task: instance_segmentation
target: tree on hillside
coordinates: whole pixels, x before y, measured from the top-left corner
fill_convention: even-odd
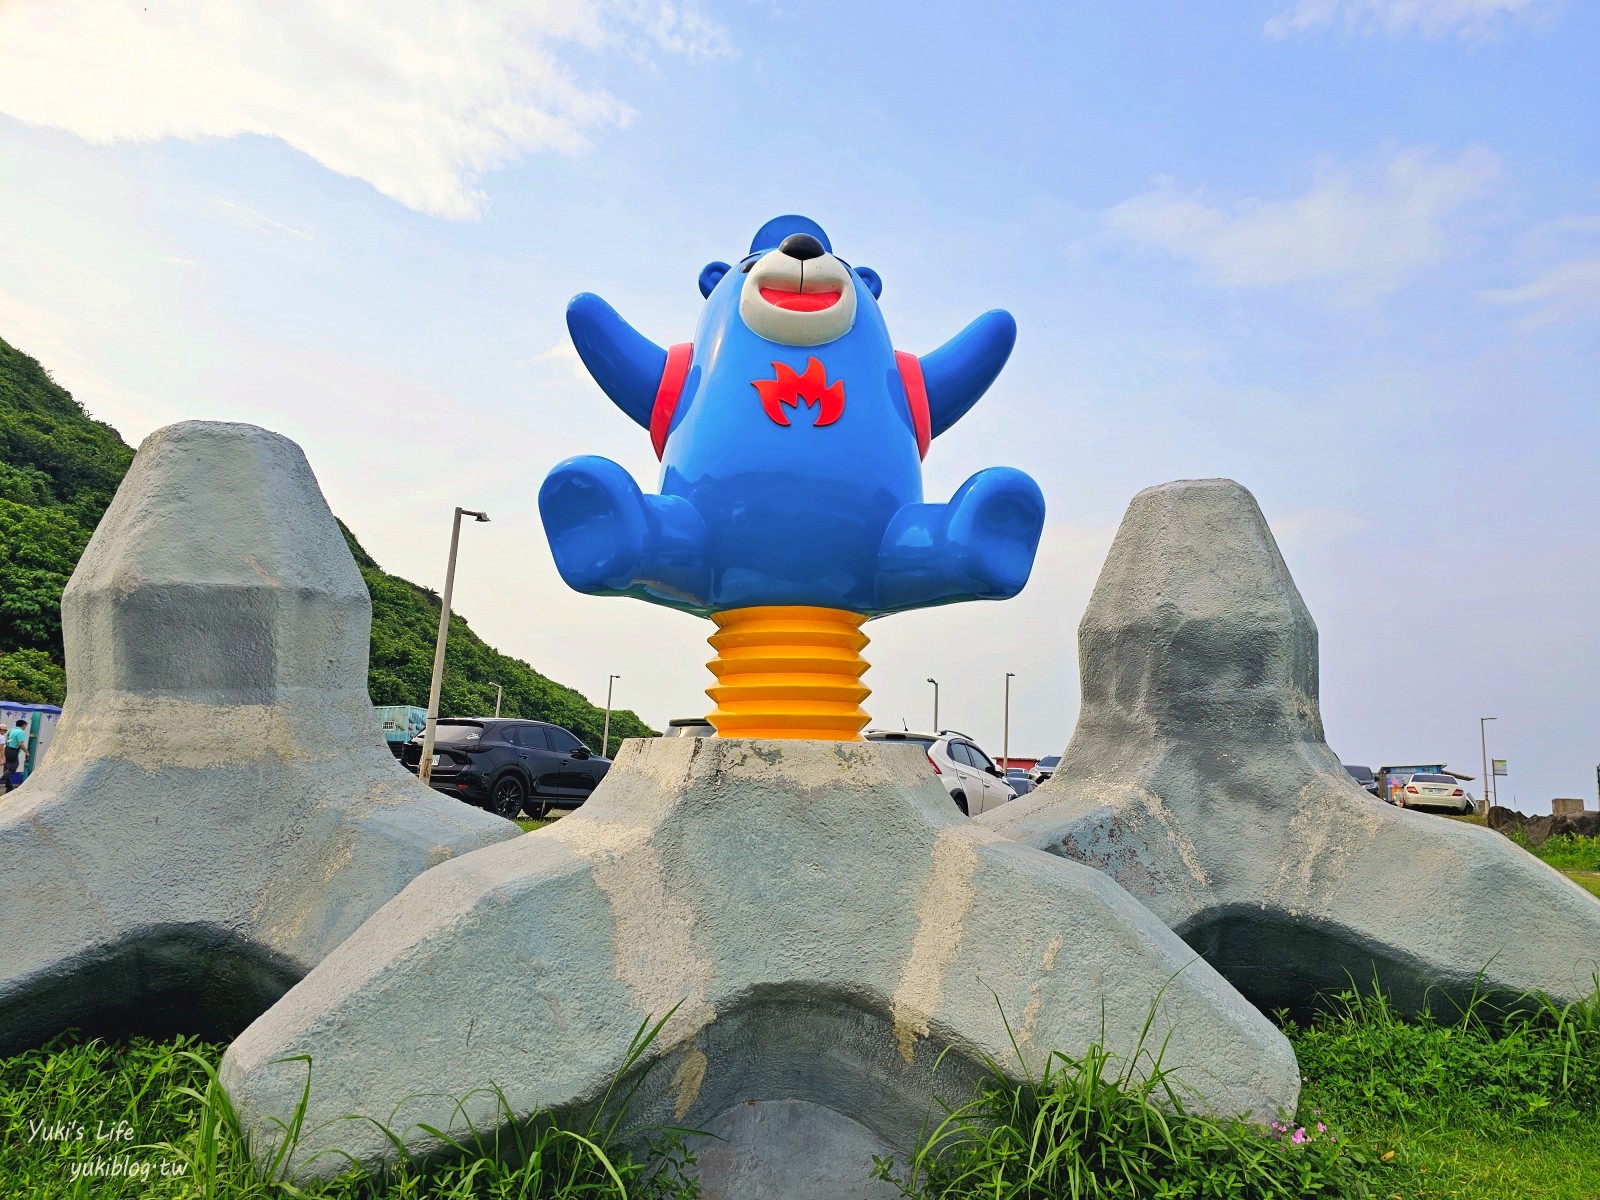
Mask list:
[[[65,694],[60,611],[61,593],[131,462],[134,452],[109,425],[96,421],[30,357],[0,339],[0,699],[61,704]],[[598,749],[604,714],[574,690],[551,681],[523,661],[500,654],[472,632],[459,614],[453,614],[442,701],[446,713],[492,713],[495,681],[504,687],[503,713],[561,723]],[[384,572],[341,524],[347,542],[372,595],[373,610],[368,689],[376,704],[424,704],[428,693],[439,608],[438,596]],[[654,735],[632,712],[612,714],[612,733],[618,737]]]

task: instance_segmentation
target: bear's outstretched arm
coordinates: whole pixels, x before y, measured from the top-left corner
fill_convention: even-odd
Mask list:
[[[1043,526],[1046,505],[1038,485],[1026,474],[1010,467],[985,468],[967,480],[947,504],[919,503],[901,507],[888,525],[878,554],[875,605],[878,614],[969,600],[1006,599],[1018,594],[1030,575]]]
[[[570,335],[582,361],[606,395],[628,416],[646,429],[650,428],[653,405],[666,366],[667,352],[636,331],[604,300],[592,293],[581,293],[568,302],[567,321]]]
[[[959,420],[985,392],[1005,365],[1016,339],[1016,324],[1011,314],[1003,310],[992,310],[983,314],[939,348],[919,358],[929,406],[931,436],[937,437]]]
[[[709,590],[709,539],[704,522],[689,501],[679,497],[643,494],[628,472],[613,461],[597,456],[582,456],[566,459],[551,470],[540,489],[538,503],[555,564],[564,581],[576,591],[593,595],[627,595],[694,612],[704,612]]]

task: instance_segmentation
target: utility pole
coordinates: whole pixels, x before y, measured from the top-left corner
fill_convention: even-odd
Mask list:
[[[462,515],[470,515],[479,523],[489,522],[488,514],[455,507],[445,583],[441,598],[441,611],[424,733],[419,769],[419,779],[424,785],[430,782],[448,630]]]
[[[601,758],[608,758],[609,731],[612,703],[612,689],[615,680],[622,677],[617,674],[608,675],[608,681],[602,751]]]
[[[1497,719],[1497,717],[1480,717],[1480,746],[1482,754],[1483,773],[1479,809],[1479,815],[1486,817],[1489,805],[1489,794],[1491,781],[1489,760],[1486,747],[1486,722]]]
[[[933,685],[934,694],[933,703],[933,733],[938,734],[939,730],[939,686],[938,681],[929,676],[926,681]]]
[[[503,692],[502,684],[497,683],[493,683],[497,690],[497,694],[494,715],[496,718],[500,718]]]
[[[1005,672],[1005,681],[1003,731],[1002,756],[1002,771],[1009,771],[1009,687],[1010,679],[1016,675],[1012,672]]]

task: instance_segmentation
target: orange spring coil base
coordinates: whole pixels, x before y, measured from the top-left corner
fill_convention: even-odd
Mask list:
[[[869,718],[860,705],[871,692],[860,678],[870,665],[859,655],[870,639],[860,630],[867,617],[849,611],[805,606],[761,606],[711,614],[719,630],[708,639],[717,655],[708,665],[718,682],[706,690],[716,707],[707,719],[722,737],[842,741],[857,741]]]

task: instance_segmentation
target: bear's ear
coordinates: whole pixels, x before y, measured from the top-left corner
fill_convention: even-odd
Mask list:
[[[882,285],[880,277],[877,272],[868,267],[856,267],[855,272],[865,283],[875,299],[881,298]]]
[[[701,272],[698,281],[699,289],[703,297],[708,297],[717,284],[730,269],[728,264],[718,261],[713,261],[705,266]]]

